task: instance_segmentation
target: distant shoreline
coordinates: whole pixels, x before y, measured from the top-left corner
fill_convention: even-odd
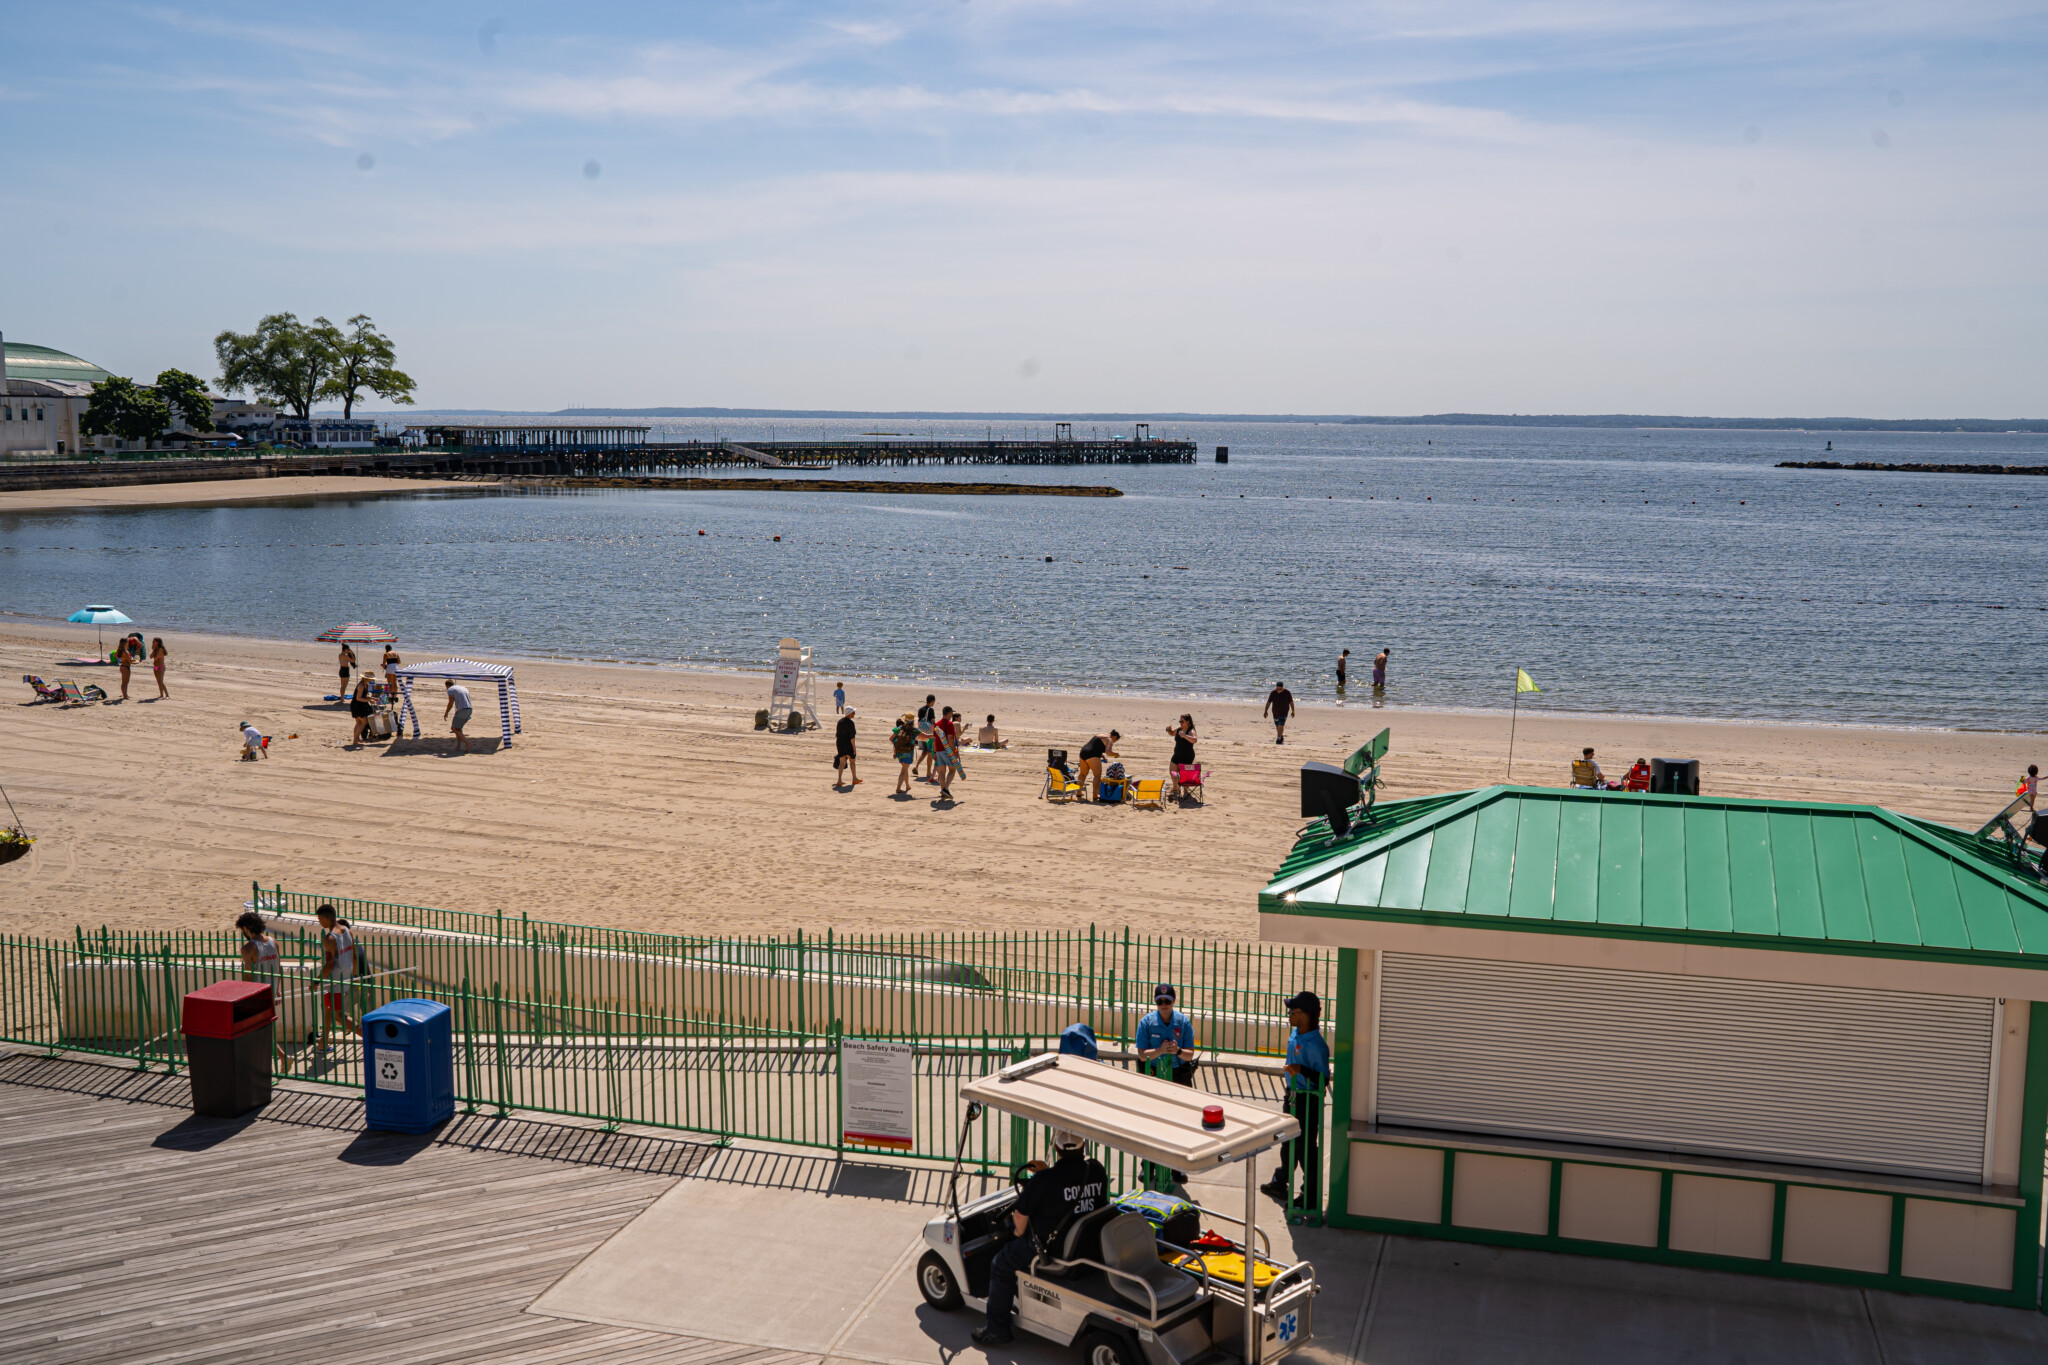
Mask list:
[[[1207,413],[1176,411],[1089,412],[902,411],[828,410],[708,407],[606,407],[551,410],[431,409],[437,415],[554,418],[564,417],[770,419],[1086,422],[1177,421],[1407,426],[1843,432],[1847,431],[2048,435],[2048,418],[1940,418],[1886,419],[1851,417],[1724,417],[1629,414],[1517,414],[1449,413],[1412,415]],[[365,412],[369,415],[398,419],[408,414]]]

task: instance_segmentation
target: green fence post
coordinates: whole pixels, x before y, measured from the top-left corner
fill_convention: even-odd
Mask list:
[[[834,1075],[834,1095],[833,1141],[836,1158],[843,1161],[845,1151],[843,1107],[844,1103],[843,1082],[843,1069],[840,1046],[843,1035],[841,1021],[835,1017],[832,1022],[829,1035],[831,1048],[830,1061]]]
[[[474,1008],[469,976],[465,973],[462,979],[460,1002],[460,1019],[464,1072],[464,1113],[473,1115],[476,1111],[476,1099],[479,1079],[477,1067]]]

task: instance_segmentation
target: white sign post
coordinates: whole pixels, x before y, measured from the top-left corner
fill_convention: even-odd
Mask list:
[[[840,1073],[842,1141],[847,1144],[909,1151],[914,1148],[914,1048],[909,1044],[850,1038],[840,1039]]]

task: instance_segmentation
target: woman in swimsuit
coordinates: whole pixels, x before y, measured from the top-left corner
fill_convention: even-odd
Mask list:
[[[1173,749],[1169,765],[1168,796],[1178,796],[1178,775],[1184,766],[1192,766],[1195,762],[1194,745],[1197,737],[1195,725],[1190,714],[1183,713],[1177,725],[1170,727],[1168,732],[1173,741]]]
[[[116,658],[120,671],[121,691],[121,699],[125,701],[128,697],[132,663],[134,659],[134,646],[131,637],[123,637],[117,645]]]
[[[371,677],[366,671],[359,679],[350,704],[351,713],[354,718],[354,723],[350,747],[359,747],[364,743],[368,721],[375,714],[375,704],[370,700]]]
[[[159,689],[159,698],[168,698],[168,693],[164,677],[168,654],[167,649],[161,637],[154,637],[151,645],[150,658],[156,682]]]
[[[343,696],[349,695],[349,681],[352,668],[357,662],[355,653],[350,645],[343,643],[339,653],[339,690]]]
[[[959,764],[955,738],[945,726],[934,726],[931,738],[934,772],[940,788],[940,800],[950,800],[950,786]]]
[[[1094,776],[1098,795],[1103,774],[1103,756],[1119,757],[1113,744],[1122,738],[1117,730],[1113,729],[1106,735],[1094,735],[1082,747],[1079,754],[1080,763],[1077,785],[1081,787],[1083,799],[1087,799],[1087,785],[1091,771]]]

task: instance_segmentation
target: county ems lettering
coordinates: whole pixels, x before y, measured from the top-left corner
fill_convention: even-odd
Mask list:
[[[1079,1152],[1065,1155],[1052,1167],[1033,1176],[1025,1185],[1016,1208],[1030,1219],[1029,1234],[1042,1243],[1053,1235],[1070,1216],[1088,1213],[1100,1207],[1106,1195],[1107,1175],[1101,1163]]]

